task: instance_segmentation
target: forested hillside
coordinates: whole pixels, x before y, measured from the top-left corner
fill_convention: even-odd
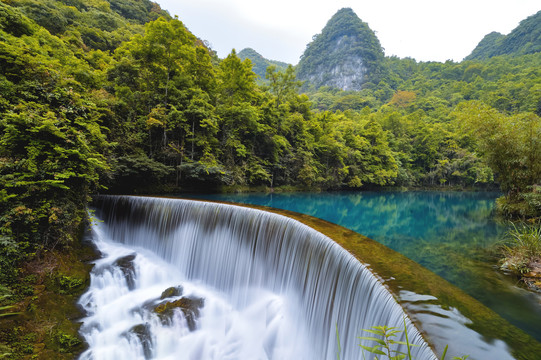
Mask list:
[[[84,2],[73,1],[69,6],[59,1],[23,1],[0,2],[0,85],[2,89],[0,97],[1,128],[0,149],[0,178],[3,185],[0,194],[2,240],[5,244],[1,251],[9,251],[11,246],[30,252],[69,243],[86,215],[85,206],[89,194],[97,190],[110,171],[109,150],[112,145],[108,121],[110,110],[106,88],[108,72],[114,61],[111,51],[135,34],[145,32],[141,23],[164,14],[157,5],[147,2],[126,1],[109,3],[104,1]],[[11,266],[2,266],[1,281],[4,273],[13,270]],[[128,15],[131,19],[121,16],[112,9]],[[8,257],[11,262],[17,257]]]
[[[258,77],[257,82],[264,85],[267,81],[266,76],[266,71],[269,66],[275,66],[277,71],[284,71],[288,66],[288,64],[283,62],[273,60],[269,60],[265,58],[255,50],[250,48],[245,48],[238,53],[238,57],[242,60],[249,59],[252,63],[252,70]]]
[[[266,85],[258,85],[251,60],[241,60],[234,51],[222,60],[180,22],[149,1],[123,0],[62,1],[2,0],[0,7],[0,205],[0,301],[21,296],[21,280],[26,274],[20,265],[44,256],[52,249],[70,248],[79,237],[90,196],[98,192],[129,193],[162,193],[198,190],[213,191],[222,186],[297,189],[361,189],[391,186],[418,187],[480,187],[501,186],[512,201],[504,204],[509,212],[534,216],[541,211],[541,197],[535,185],[541,183],[541,54],[496,56],[484,61],[419,63],[411,59],[385,58],[376,38],[346,10],[343,15],[352,33],[339,34],[347,44],[362,32],[369,40],[367,47],[346,47],[341,50],[361,54],[368,72],[356,92],[305,83],[303,94],[293,66],[280,71],[274,66],[265,70]],[[328,30],[314,39],[303,58],[304,63],[316,56]],[[18,355],[25,349],[14,345],[8,350]],[[315,59],[308,71],[318,67],[323,59]],[[11,340],[0,337],[0,343],[9,344]]]
[[[384,53],[379,41],[374,32],[349,8],[342,8],[329,21],[320,34],[314,35],[313,40],[307,46],[297,67],[297,73],[300,80],[306,80],[305,90],[312,86],[312,89],[317,89],[322,86],[329,86],[345,90],[360,90],[368,83],[376,84],[384,77],[386,69],[383,65]]]
[[[500,55],[520,55],[537,53],[541,51],[541,11],[522,21],[518,27],[514,29],[509,35],[503,35],[497,32],[493,32],[485,36],[469,56],[464,60],[481,60]]]

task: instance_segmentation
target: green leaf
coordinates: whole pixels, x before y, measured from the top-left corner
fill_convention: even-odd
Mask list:
[[[397,341],[390,339],[387,341],[391,344],[397,344],[404,345],[408,345],[408,343],[403,341]]]
[[[384,335],[384,332],[382,331],[377,330],[363,329],[363,331],[379,335]]]
[[[340,356],[341,348],[339,335],[337,322],[336,324],[336,329],[337,343],[338,347],[337,354],[337,360],[340,360]]]
[[[385,341],[381,339],[373,337],[357,337],[360,339],[366,340],[375,341],[382,345],[385,345]]]
[[[448,345],[446,345],[442,354],[441,360],[445,360],[445,357],[447,353],[448,349]]]
[[[4,313],[0,314],[0,318],[1,317],[13,316],[21,314],[21,312],[15,312],[11,313]],[[13,308],[15,307],[11,305],[9,306],[4,306],[0,307],[0,311],[8,310],[9,309]],[[1,298],[0,299],[8,297],[9,296],[4,296]]]
[[[372,353],[380,355],[386,355],[383,351],[379,350],[379,345],[377,345],[373,347],[369,347],[359,344],[360,347]]]

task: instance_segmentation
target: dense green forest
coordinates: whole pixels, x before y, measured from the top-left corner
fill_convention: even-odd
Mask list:
[[[377,68],[377,76],[370,76],[360,91],[343,91],[328,87],[305,86],[303,94],[294,68],[267,67],[265,84],[259,84],[250,59],[241,60],[234,50],[224,59],[219,59],[212,49],[153,2],[133,0],[1,0],[0,13],[0,301],[21,295],[22,262],[42,257],[52,249],[71,248],[78,238],[87,216],[86,207],[91,195],[100,192],[125,193],[158,193],[248,187],[316,190],[397,187],[424,187],[483,188],[500,186],[507,196],[499,205],[509,214],[536,217],[541,213],[541,195],[538,187],[541,177],[541,53],[497,55],[488,59],[441,63],[375,56],[372,66]],[[18,354],[25,349],[17,347],[8,350]],[[12,341],[0,337],[1,344]]]

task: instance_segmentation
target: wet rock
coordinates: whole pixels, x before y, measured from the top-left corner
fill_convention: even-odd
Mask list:
[[[137,254],[132,254],[120,258],[116,260],[112,265],[120,268],[127,282],[128,288],[132,291],[135,287],[135,269],[134,260]]]
[[[140,324],[133,327],[128,331],[137,336],[143,347],[144,355],[146,359],[151,358],[152,340],[150,329],[150,325],[148,323]]]
[[[182,286],[179,286],[175,287],[170,287],[163,291],[160,297],[160,300],[165,300],[163,299],[174,297],[181,296],[183,291],[183,287]]]
[[[158,298],[151,299],[145,302],[139,309],[135,309],[135,311],[142,314],[141,311],[145,311],[154,312],[156,307],[161,304],[162,304],[164,300],[175,297],[181,296],[183,292],[183,288],[180,284],[179,286],[170,287],[166,289],[162,292],[160,297]]]
[[[196,328],[196,321],[200,314],[200,310],[204,305],[204,298],[187,297],[183,297],[177,300],[169,302],[162,302],[154,308],[154,311],[164,324],[170,322],[176,309],[181,310],[187,322],[188,327],[190,331],[194,331]]]
[[[524,274],[522,278],[523,282],[527,285],[530,290],[538,292],[541,292],[541,259],[534,259],[527,265],[530,270],[527,274]]]

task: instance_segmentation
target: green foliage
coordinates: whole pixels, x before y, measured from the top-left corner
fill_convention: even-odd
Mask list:
[[[506,243],[502,248],[503,259],[501,261],[502,265],[500,266],[504,269],[510,270],[516,274],[523,275],[531,271],[530,264],[537,260],[541,259],[541,226],[538,224],[533,225],[523,224],[517,225],[513,224],[513,226],[508,232],[506,238]]]
[[[113,178],[112,190],[116,189],[114,186],[118,183],[118,191],[135,192],[146,189],[153,189],[153,185],[157,189],[156,185],[159,184],[172,173],[172,169],[159,162],[149,159],[146,155],[142,154],[141,155],[125,156],[117,158]]]
[[[0,359],[10,359],[10,358],[13,354],[12,355],[13,349],[12,351],[11,347],[1,344],[0,345]]]
[[[400,360],[405,359],[408,354],[399,351],[394,348],[395,345],[407,345],[409,350],[410,344],[402,341],[398,341],[394,339],[398,334],[402,333],[402,330],[399,330],[395,327],[379,326],[372,326],[371,329],[363,329],[363,331],[376,335],[375,337],[359,337],[359,339],[377,342],[375,346],[370,347],[360,344],[358,345],[365,350],[373,354],[386,356],[390,360]],[[409,358],[411,360],[411,354]]]
[[[9,285],[13,285],[16,278],[17,273],[17,269],[16,264],[22,259],[23,255],[20,248],[18,243],[12,238],[4,235],[0,235],[0,284]]]
[[[77,277],[68,276],[60,274],[57,278],[61,293],[71,294],[75,291],[80,290],[83,284],[84,285],[85,284],[85,280]]]
[[[267,67],[265,77],[268,81],[268,88],[270,93],[276,97],[276,105],[278,106],[286,101],[295,98],[298,90],[302,83],[296,80],[294,69],[291,65],[288,66],[280,72],[276,66],[272,65]]]
[[[485,59],[494,56],[498,51],[501,46],[501,44],[505,38],[503,34],[496,32],[491,32],[483,38],[472,52],[471,54],[466,57],[466,60]]]
[[[509,196],[514,197],[541,181],[541,119],[536,114],[525,113],[507,117],[493,109],[479,102],[461,103],[453,114],[459,122],[468,136],[472,136],[477,140],[478,146],[488,164],[497,175],[502,190],[509,193]]]
[[[0,191],[0,229],[3,246],[0,251],[0,280],[5,284],[12,282],[17,271],[17,263],[38,250],[72,243],[86,215],[84,208],[90,193],[99,187],[99,179],[107,170],[104,156],[108,146],[100,124],[101,113],[93,101],[89,90],[97,84],[99,76],[88,63],[75,55],[76,51],[58,37],[52,35],[23,15],[43,6],[57,6],[56,2],[13,1],[18,8],[2,3],[0,8],[10,32],[0,31],[0,82],[3,89],[0,96],[0,177],[3,187]]]
[[[0,204],[2,210],[2,230],[5,234],[36,244],[40,243],[46,247],[59,243],[69,243],[83,216],[81,207],[86,201],[86,195],[98,185],[100,171],[107,169],[102,156],[94,148],[104,144],[99,128],[94,121],[77,115],[77,108],[74,107],[72,114],[51,111],[48,107],[35,103],[26,103],[24,107],[19,105],[15,110],[5,115],[0,123],[3,135],[0,139],[2,160],[0,170],[0,177],[5,185],[6,196]]]
[[[393,185],[416,186],[483,186],[493,184],[495,171],[479,158],[479,152],[474,141],[458,132],[456,126],[449,122],[453,108],[465,99],[477,98],[501,111],[515,112],[535,108],[539,102],[535,89],[535,78],[529,77],[538,58],[523,57],[523,61],[495,59],[488,65],[476,63],[417,63],[410,59],[384,59],[377,39],[351,10],[343,9],[331,20],[323,33],[314,39],[313,46],[341,37],[346,45],[362,34],[365,42],[343,48],[389,69],[377,68],[369,73],[379,74],[359,92],[343,92],[324,87],[309,97],[297,95],[299,84],[291,67],[281,71],[271,66],[266,74],[268,85],[258,88],[251,61],[239,59],[235,52],[219,63],[211,50],[189,33],[180,21],[164,17],[147,24],[144,31],[129,28],[125,18],[118,17],[119,12],[134,20],[151,7],[127,1],[85,3],[76,0],[63,4],[48,0],[39,6],[52,6],[65,16],[70,15],[74,20],[61,35],[67,46],[60,42],[55,54],[74,81],[77,93],[90,86],[96,89],[85,100],[112,146],[106,155],[113,172],[101,177],[114,192],[159,191],[181,186],[192,188],[197,184],[244,186],[299,186],[323,188],[356,188]],[[8,76],[2,84],[8,106],[19,90],[13,81],[44,76],[59,67],[31,67],[35,59],[20,52],[21,45],[17,44],[6,51],[4,67]],[[27,95],[25,106],[44,102],[31,83],[26,83],[22,93]],[[94,49],[117,49],[113,58],[98,50],[88,51],[89,44]],[[29,0],[17,0],[21,9],[38,5]],[[42,185],[63,187],[51,178]],[[134,37],[118,46],[130,31]],[[81,57],[74,56],[80,48],[87,52]],[[35,49],[36,56],[45,53]]]
[[[32,35],[36,28],[33,26],[31,21],[22,14],[16,9],[3,3],[0,3],[0,29],[14,36],[19,37],[25,35]]]
[[[161,17],[167,17],[168,13],[160,8],[158,4],[149,0],[109,0],[111,9],[119,14],[123,17],[128,19],[137,21],[138,23],[143,24]]]
[[[539,190],[539,186],[533,186],[531,189],[529,188],[525,191],[513,196],[502,197],[497,199],[497,207],[499,212],[508,218],[533,220],[541,218],[541,195]]]
[[[494,32],[487,35],[466,59],[468,60],[481,59],[485,59],[496,56],[510,54],[514,56],[541,52],[541,10],[535,14],[522,21],[518,27],[516,28],[507,36]]]
[[[252,71],[258,76],[257,82],[261,84],[267,84],[266,77],[267,69],[272,66],[279,71],[283,71],[288,68],[288,64],[278,61],[265,59],[265,58],[253,49],[249,48],[245,48],[238,53],[238,57],[242,60],[249,59],[253,65]]]
[[[364,329],[362,330],[376,336],[362,337],[358,339],[372,341],[377,344],[371,347],[359,344],[359,346],[370,353],[380,356],[379,360],[403,360],[401,359],[413,360],[411,353],[411,347],[416,345],[410,343],[409,341],[407,328],[405,318],[404,319],[404,330],[400,330],[396,327],[380,326],[372,326],[371,329]],[[398,345],[405,345],[407,349],[407,354],[396,349]],[[441,360],[445,360],[448,349],[448,345],[446,345],[441,357]],[[461,357],[453,357],[452,360],[466,360],[469,356],[465,355]],[[398,341],[394,339],[400,335],[404,336],[406,341]],[[374,360],[378,360],[378,356],[374,356]],[[364,351],[363,353],[363,360],[364,358]]]
[[[310,83],[316,90],[322,86],[330,86],[343,89],[354,90],[360,90],[369,83],[376,84],[383,79],[385,70],[383,66],[384,58],[383,50],[378,39],[366,23],[362,22],[350,8],[342,8],[328,22],[321,34],[315,35],[303,54],[297,68],[297,75],[300,80],[307,80],[306,89]],[[338,70],[346,80],[346,84],[335,80],[336,75],[331,75]],[[365,67],[365,75],[361,75],[363,71]]]
[[[73,47],[87,52],[91,49],[114,50],[123,41],[128,40],[134,33],[139,31],[141,25],[160,16],[169,16],[165,11],[161,10],[157,4],[147,0],[129,0],[115,1],[95,0],[91,1],[69,0],[65,1],[51,0],[38,1],[34,0],[13,0],[9,2],[11,9],[19,10],[36,23],[45,28],[51,33],[66,40]],[[27,35],[33,33],[31,21],[22,22],[14,15],[7,17],[10,25],[8,31],[15,35],[23,33]]]
[[[4,318],[6,317],[13,316],[21,314],[20,312],[6,312],[4,311],[12,309],[15,307],[12,305],[3,305],[5,306],[0,306],[0,318]],[[10,295],[0,295],[0,304],[2,304],[6,299],[10,297]]]
[[[82,341],[76,336],[60,331],[58,331],[56,335],[56,341],[58,342],[59,350],[62,353],[71,353],[77,346],[81,345]]]

